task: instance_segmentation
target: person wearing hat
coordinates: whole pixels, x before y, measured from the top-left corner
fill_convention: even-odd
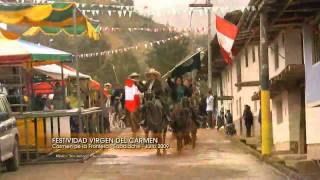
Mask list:
[[[166,104],[162,98],[164,94],[163,87],[162,89],[162,84],[160,80],[161,76],[160,72],[156,71],[154,68],[150,68],[149,71],[145,73],[146,77],[147,77],[147,81],[144,85],[141,83],[138,85],[139,89],[141,89],[141,92],[152,92],[154,95],[156,100],[155,104],[161,108],[164,112],[164,118],[166,118],[169,122],[170,120],[170,119],[168,115],[169,113],[167,109],[168,109],[166,105]]]
[[[160,79],[159,81],[161,74],[159,72],[152,68],[147,72],[146,71],[147,82],[144,87],[143,89],[144,93],[145,91],[149,91],[153,92],[156,97],[158,100],[163,93],[162,85]]]
[[[139,80],[140,74],[136,73],[138,72],[135,72],[131,73],[128,77],[130,78],[128,79]]]

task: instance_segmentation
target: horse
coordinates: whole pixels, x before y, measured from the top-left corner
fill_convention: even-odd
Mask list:
[[[158,139],[157,146],[157,155],[161,155],[161,152],[159,147],[158,144],[165,144],[167,128],[167,122],[163,116],[163,108],[159,100],[156,100],[154,95],[152,92],[148,92],[146,93],[145,94],[145,99],[143,108],[142,112],[143,114],[142,115],[145,121],[143,125],[144,127],[145,133],[145,137],[148,138],[149,136],[149,132],[151,131],[154,137]],[[163,154],[166,154],[166,149],[163,149]]]
[[[196,136],[195,135],[196,131],[194,131],[192,127],[193,127],[192,112],[191,112],[189,99],[186,97],[184,97],[181,102],[181,104],[176,104],[171,115],[172,119],[173,122],[172,122],[171,126],[175,135],[177,139],[177,150],[180,154],[182,152],[183,144],[183,140],[185,144],[191,143],[189,142],[191,141],[195,146],[195,140]],[[190,138],[190,136],[191,131],[192,132],[192,136]]]
[[[113,127],[118,128],[122,128],[122,129],[126,128],[126,124],[124,122],[122,117],[124,116],[124,110],[123,108],[119,97],[116,97],[115,100],[114,107],[114,111],[112,119],[112,123]]]

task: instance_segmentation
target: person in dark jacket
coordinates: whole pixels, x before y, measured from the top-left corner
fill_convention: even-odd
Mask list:
[[[218,130],[223,126],[225,126],[225,119],[223,118],[225,118],[223,109],[221,109],[220,114],[219,116],[218,114],[217,123],[217,130]]]
[[[246,131],[246,137],[251,137],[251,129],[253,125],[253,115],[251,111],[251,109],[249,105],[245,105],[244,111],[242,119],[245,121]]]
[[[227,112],[225,116],[226,120],[226,123],[229,124],[233,124],[233,118],[231,113],[230,110],[227,110]]]

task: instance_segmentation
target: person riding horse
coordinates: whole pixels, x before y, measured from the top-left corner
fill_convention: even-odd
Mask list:
[[[150,69],[146,74],[147,80],[146,85],[140,82],[136,84],[141,92],[144,92],[144,102],[141,111],[143,115],[143,123],[141,124],[145,129],[145,134],[147,138],[150,130],[152,132],[153,136],[157,138],[159,144],[165,144],[166,135],[167,129],[167,124],[168,126],[166,115],[169,113],[166,113],[166,105],[163,99],[164,93],[162,85],[160,79],[160,73],[154,69]],[[157,155],[161,154],[160,148],[157,146]],[[166,154],[166,150],[162,148],[164,154]]]
[[[146,73],[147,80],[146,84],[140,83],[142,82],[137,82],[138,89],[146,94],[151,93],[154,95],[155,101],[155,105],[161,109],[162,110],[166,109],[165,108],[165,104],[162,99],[162,97],[164,94],[164,93],[160,79],[160,73],[154,69],[152,68],[147,72]],[[145,126],[145,122],[143,119],[142,124],[144,126]]]

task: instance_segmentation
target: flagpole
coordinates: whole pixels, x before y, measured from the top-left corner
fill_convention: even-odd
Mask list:
[[[206,3],[194,4],[189,4],[189,7],[198,8],[208,8],[208,40],[207,44],[208,52],[208,89],[211,90],[212,88],[212,60],[211,62],[212,57],[211,46],[210,47],[211,37],[211,8],[214,6],[211,4],[211,0],[206,0]]]
[[[212,88],[212,60],[211,62],[212,57],[211,46],[210,47],[211,37],[211,9],[208,9],[208,89],[211,90]],[[207,4],[210,4],[210,0],[207,0]]]
[[[78,112],[79,129],[79,133],[82,133],[83,131],[83,123],[81,117],[81,101],[80,86],[79,69],[78,51],[77,36],[76,38],[77,32],[77,10],[76,6],[73,10],[73,32],[74,50],[74,58],[76,65],[76,76],[77,88],[76,86],[77,97],[78,105],[77,103],[78,110],[77,114]]]

